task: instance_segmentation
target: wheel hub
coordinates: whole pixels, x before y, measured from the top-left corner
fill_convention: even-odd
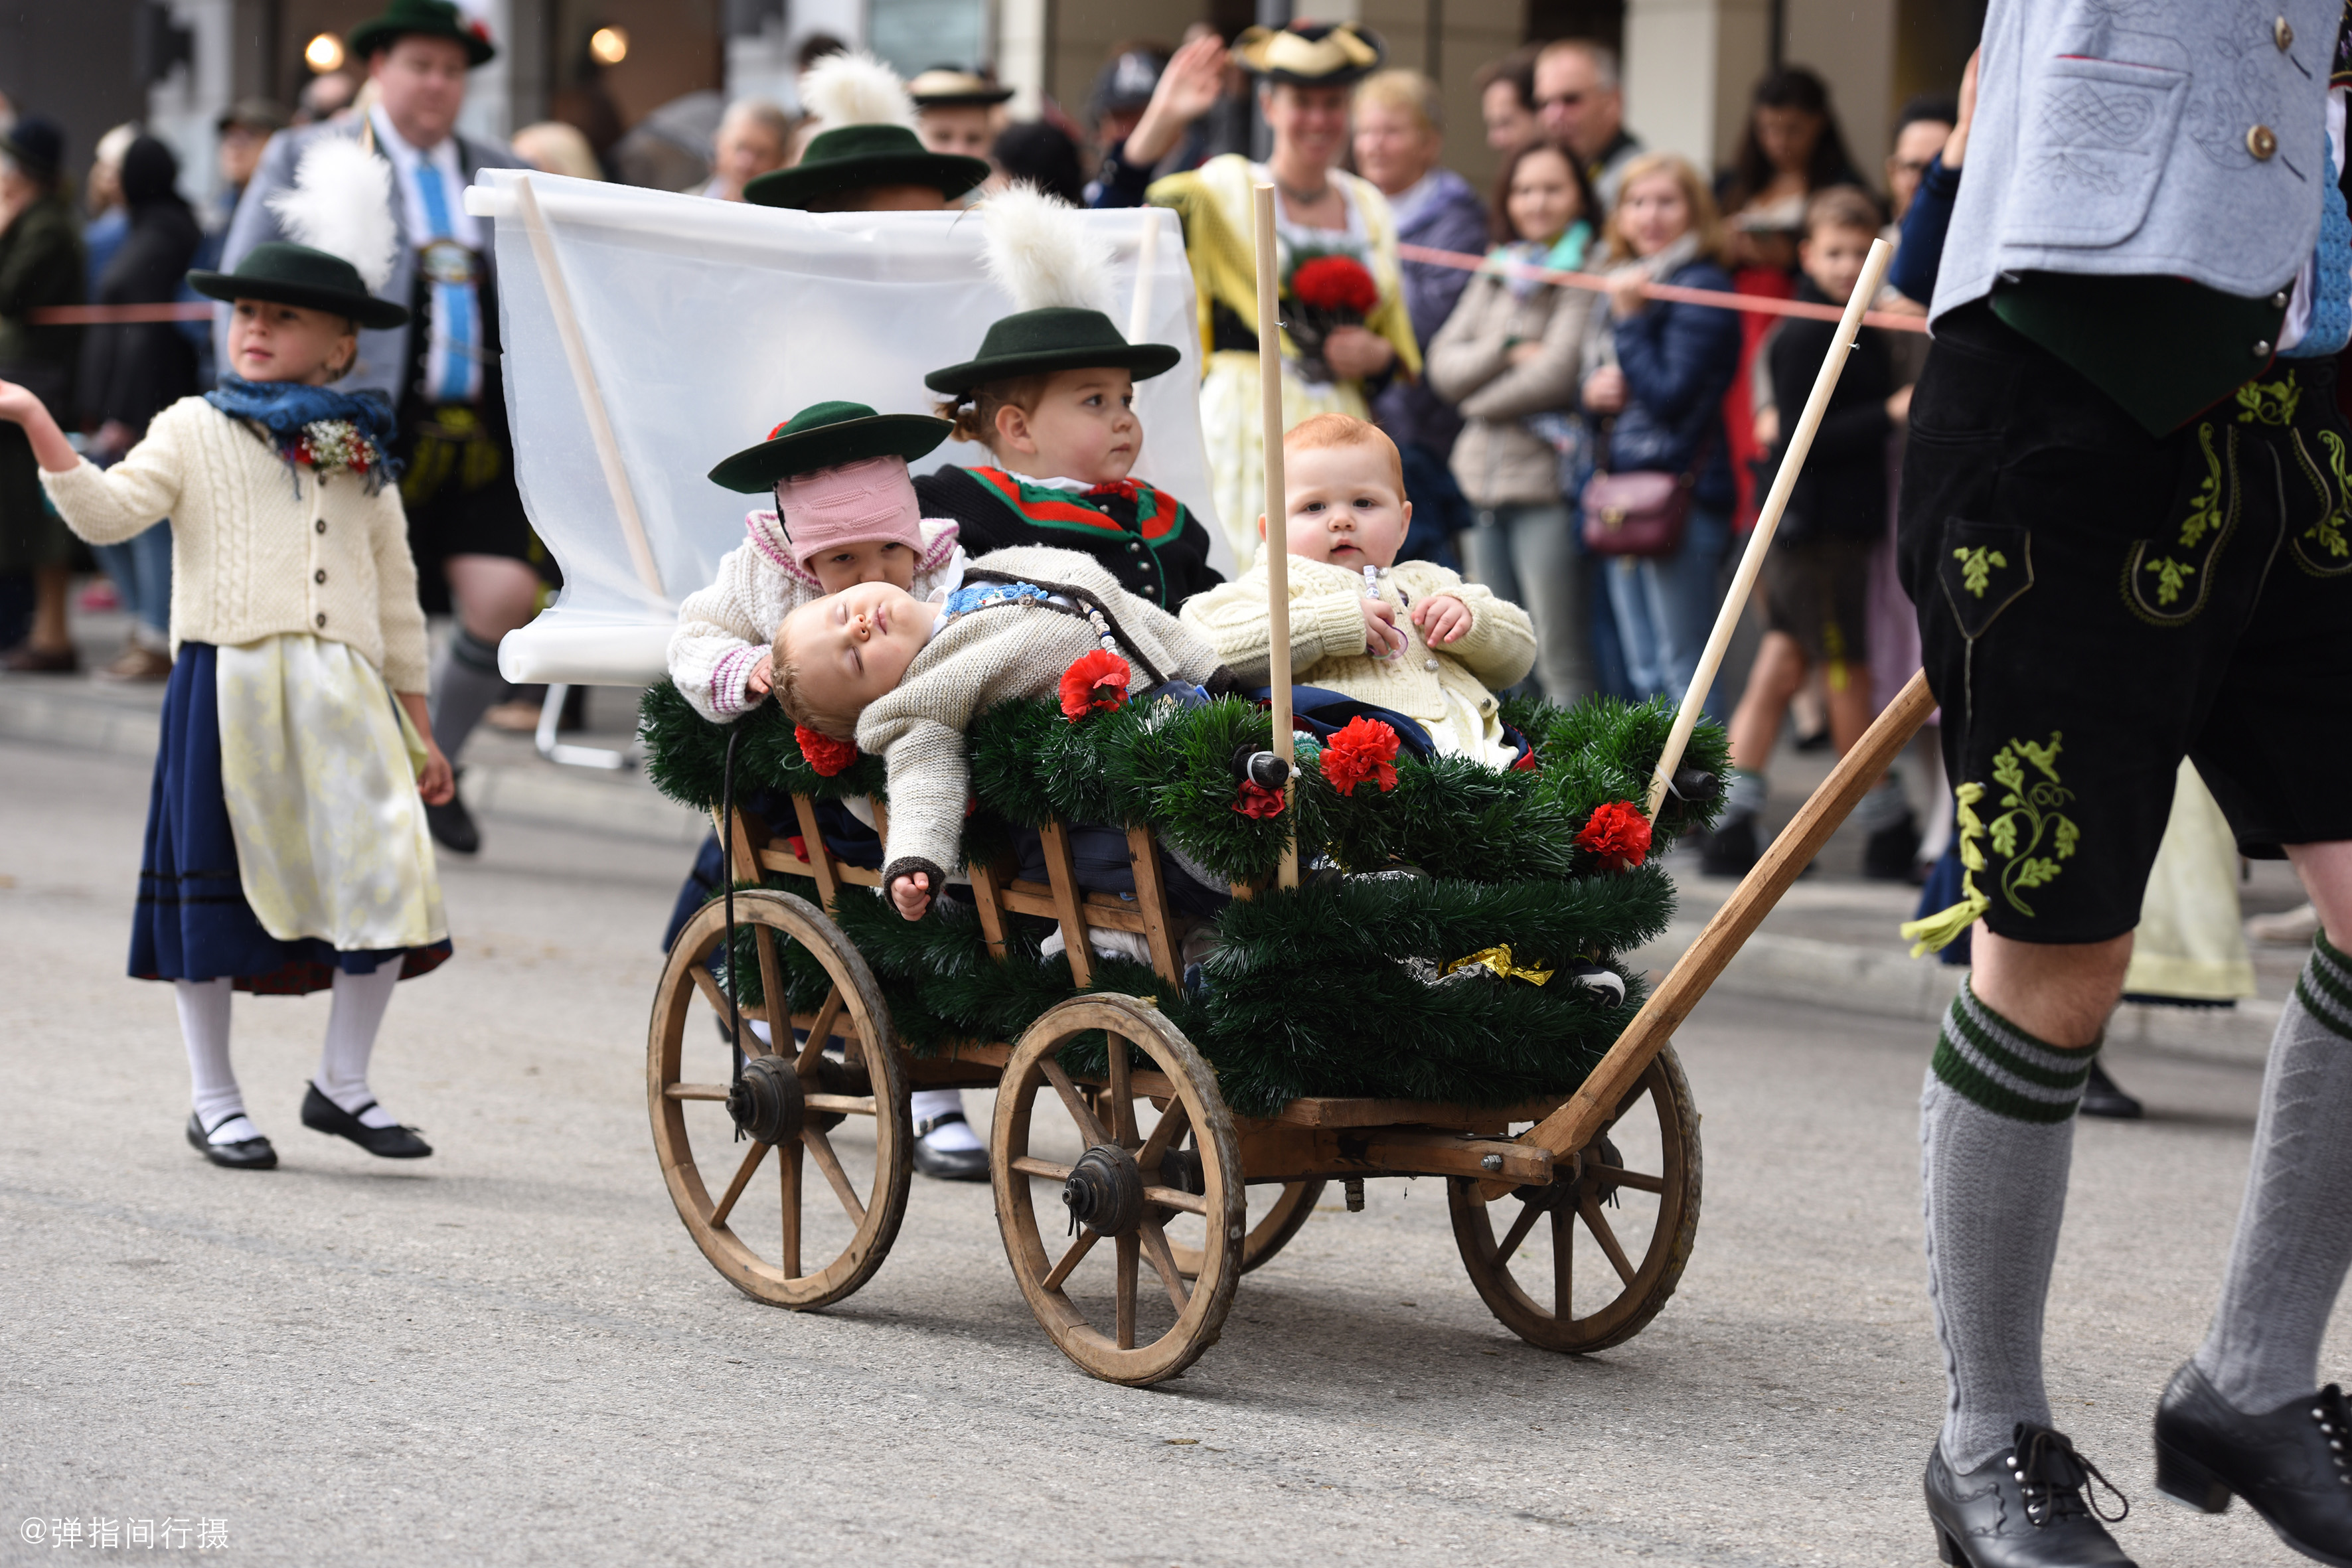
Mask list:
[[[1586,1147],[1568,1168],[1557,1168],[1550,1183],[1541,1185],[1521,1185],[1513,1194],[1521,1203],[1543,1211],[1564,1207],[1573,1212],[1580,1206],[1582,1196],[1589,1194],[1597,1204],[1613,1204],[1616,1185],[1586,1173],[1593,1163],[1622,1168],[1622,1158],[1615,1145],[1603,1135]]]
[[[1081,1223],[1099,1237],[1118,1237],[1134,1231],[1144,1211],[1143,1182],[1132,1152],[1117,1144],[1097,1144],[1087,1151],[1066,1177],[1062,1198],[1070,1214],[1073,1234]]]
[[[798,1139],[806,1120],[803,1090],[790,1058],[764,1055],[745,1061],[739,1080],[731,1088],[725,1105],[740,1131],[763,1144],[777,1145]]]

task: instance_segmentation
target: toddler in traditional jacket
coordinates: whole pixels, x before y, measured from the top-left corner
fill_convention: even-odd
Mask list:
[[[714,722],[729,722],[766,698],[772,679],[769,647],[786,616],[802,605],[859,583],[885,582],[923,599],[941,598],[960,584],[966,561],[956,521],[922,518],[907,465],[947,438],[950,422],[919,416],[882,416],[862,404],[830,402],[811,405],[772,431],[768,439],[725,460],[711,474],[712,480],[740,493],[772,492],[776,509],[751,510],[744,518],[748,540],[720,559],[714,582],[684,601],[667,652],[672,680],[698,712]]]
[[[1076,552],[1021,546],[981,556],[966,572],[964,584],[940,604],[926,603],[889,583],[865,583],[803,606],[786,617],[772,649],[777,699],[794,721],[884,757],[889,804],[883,878],[895,907],[908,920],[919,919],[958,857],[971,785],[964,731],[981,709],[1011,699],[1056,696],[1073,715],[1171,685],[1221,692],[1233,685],[1213,651],[1193,630],[1150,602],[1124,591],[1097,562]]]
[[[1440,751],[1508,767],[1518,754],[1500,722],[1497,692],[1522,679],[1532,667],[1537,646],[1530,619],[1521,608],[1430,562],[1394,562],[1411,519],[1396,445],[1372,424],[1348,416],[1329,413],[1304,421],[1283,438],[1292,679],[1402,713],[1425,727]],[[1187,601],[1181,616],[1244,682],[1266,681],[1272,638],[1266,560],[1264,552],[1242,577]]]

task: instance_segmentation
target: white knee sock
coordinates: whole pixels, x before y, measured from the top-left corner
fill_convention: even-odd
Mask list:
[[[173,991],[190,1064],[193,1088],[192,1107],[212,1142],[225,1144],[262,1136],[245,1115],[244,1102],[230,1063],[229,1047],[233,981],[226,977],[203,982],[174,981]]]
[[[365,975],[339,971],[333,976],[332,1005],[319,1070],[315,1080],[321,1092],[345,1110],[357,1114],[362,1125],[378,1128],[396,1125],[398,1120],[374,1104],[367,1081],[367,1070],[376,1036],[402,968],[402,961],[394,957]]]
[[[943,1115],[961,1112],[962,1109],[960,1089],[915,1091],[910,1097],[911,1119],[919,1128],[924,1121]],[[982,1142],[967,1121],[948,1123],[929,1136],[930,1144],[942,1152],[958,1152],[982,1147]]]

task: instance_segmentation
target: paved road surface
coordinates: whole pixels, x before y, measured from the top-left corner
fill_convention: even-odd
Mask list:
[[[753,1304],[725,1285],[688,1244],[655,1170],[643,1101],[643,1023],[680,851],[492,822],[483,860],[445,872],[458,960],[397,995],[379,1058],[378,1091],[442,1150],[419,1165],[390,1165],[302,1130],[294,1115],[326,1003],[238,1000],[238,1064],[255,1110],[286,1157],[273,1175],[215,1172],[180,1142],[186,1083],[169,991],[120,975],[146,777],[137,764],[0,744],[0,1563],[61,1560],[24,1540],[28,1519],[225,1520],[228,1560],[280,1563],[1927,1563],[1933,1556],[1916,1488],[1941,1394],[1920,1277],[1914,1109],[1927,1044],[1919,1027],[1717,998],[1700,1011],[1681,1046],[1706,1124],[1706,1199],[1696,1258],[1675,1301],[1642,1338],[1584,1362],[1529,1350],[1496,1324],[1461,1276],[1436,1182],[1375,1184],[1366,1214],[1318,1213],[1289,1251],[1244,1281],[1223,1341],[1176,1384],[1134,1392],[1090,1382],[1050,1349],[1009,1278],[984,1189],[920,1183],[897,1250],[871,1287],[831,1313],[803,1317]],[[2249,1072],[2145,1060],[2129,1067],[2157,1121],[2083,1127],[2051,1342],[2064,1424],[2136,1500],[2125,1537],[2145,1564],[2294,1563],[2243,1510],[2205,1521],[2154,1495],[2145,1431],[2152,1399],[2207,1315],[2242,1178],[2257,1086]]]

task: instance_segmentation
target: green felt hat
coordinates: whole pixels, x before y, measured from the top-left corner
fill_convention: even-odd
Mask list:
[[[925,416],[885,416],[865,405],[830,400],[805,408],[772,430],[766,440],[730,456],[709,471],[709,479],[725,488],[746,495],[766,492],[782,479],[877,457],[894,455],[911,461],[929,454],[947,439],[954,426],[949,421]]]
[[[840,126],[814,137],[797,165],[756,177],[744,186],[745,200],[760,205],[805,210],[815,198],[852,189],[898,184],[931,186],[940,190],[943,200],[957,197],[979,185],[992,172],[986,160],[930,153],[912,130],[896,124],[863,123]]]
[[[354,265],[328,252],[283,241],[268,241],[257,245],[232,273],[196,269],[187,274],[187,284],[199,294],[224,301],[255,299],[322,310],[348,318],[361,327],[377,331],[402,326],[410,319],[406,308],[370,295]]]
[[[392,0],[383,13],[354,26],[347,36],[350,53],[362,61],[392,47],[403,37],[418,36],[448,38],[465,47],[470,67],[478,68],[495,58],[496,50],[483,24],[467,16],[449,0]]]
[[[1047,307],[1003,317],[989,328],[976,358],[927,374],[924,384],[942,394],[958,395],[988,382],[1066,370],[1099,367],[1126,368],[1139,381],[1162,374],[1181,362],[1181,349],[1160,343],[1130,344],[1105,314],[1097,310],[1066,307]]]

